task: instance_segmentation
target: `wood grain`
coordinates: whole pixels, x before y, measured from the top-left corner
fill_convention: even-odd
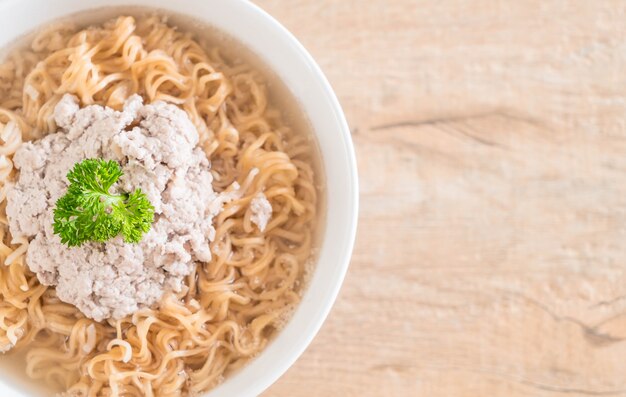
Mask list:
[[[361,185],[361,208],[358,238],[351,267],[338,301],[318,337],[288,373],[263,395],[268,397],[367,396],[551,396],[626,396],[626,69],[626,1],[457,1],[257,0],[258,4],[277,18],[303,42],[326,72],[347,114],[357,151]]]

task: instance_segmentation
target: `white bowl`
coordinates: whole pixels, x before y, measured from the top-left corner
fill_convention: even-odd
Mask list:
[[[0,0],[0,13],[3,17],[0,26],[0,48],[7,46],[17,38],[53,20],[75,13],[106,6],[143,6],[163,9],[190,16],[215,27],[233,37],[257,54],[285,84],[298,101],[312,125],[321,152],[326,184],[326,218],[323,222],[324,234],[321,239],[318,263],[305,295],[290,322],[258,357],[218,387],[207,393],[205,397],[232,396],[256,396],[280,377],[304,351],[320,328],[334,302],[348,267],[355,236],[358,211],[358,186],[356,162],[349,130],[343,112],[327,80],[316,63],[305,49],[283,26],[255,5],[243,0],[187,0],[183,1],[155,0]],[[11,375],[0,375],[0,396],[21,396],[32,395],[32,389],[12,375],[16,373],[12,367]]]

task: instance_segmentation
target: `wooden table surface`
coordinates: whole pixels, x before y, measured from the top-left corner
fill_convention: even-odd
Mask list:
[[[318,61],[334,87],[350,123],[359,163],[361,204],[358,236],[351,267],[337,302],[319,335],[296,364],[263,397],[369,396],[482,396],[489,397],[626,396],[626,1],[459,0],[433,1],[389,0],[260,0],[256,1],[295,34]]]

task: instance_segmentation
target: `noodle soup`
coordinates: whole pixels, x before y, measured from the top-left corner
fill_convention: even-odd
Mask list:
[[[136,9],[105,9],[52,24],[24,39],[24,44],[7,51],[0,72],[1,172],[0,259],[6,266],[0,267],[0,312],[5,321],[0,326],[0,347],[6,350],[3,366],[13,373],[26,373],[29,379],[43,380],[52,389],[76,395],[192,395],[211,389],[263,350],[288,319],[303,291],[320,228],[319,218],[323,208],[320,193],[321,175],[318,155],[306,121],[284,86],[248,51],[213,29],[180,16],[149,13]],[[29,259],[29,238],[12,235],[6,211],[7,194],[20,174],[13,161],[13,154],[28,142],[35,142],[59,131],[54,110],[65,94],[75,95],[81,108],[94,105],[119,111],[133,94],[139,94],[147,105],[163,101],[182,109],[197,130],[198,145],[210,162],[213,188],[217,194],[240,192],[224,202],[213,222],[215,233],[210,243],[211,261],[196,260],[180,291],[165,291],[157,304],[139,308],[128,316],[95,321],[58,296],[54,285],[44,285]],[[262,193],[271,207],[271,216],[263,226],[255,220],[254,201]]]

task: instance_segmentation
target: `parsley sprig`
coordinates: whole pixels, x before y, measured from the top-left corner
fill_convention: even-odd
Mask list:
[[[74,165],[73,169],[66,175],[70,183],[67,193],[55,202],[53,231],[60,236],[61,242],[69,246],[79,246],[88,241],[105,242],[121,233],[125,242],[130,243],[136,243],[140,241],[143,234],[149,230],[154,218],[154,208],[140,188],[130,193],[111,193],[112,187],[123,174],[120,165],[114,161],[107,161],[100,159],[87,159]]]

